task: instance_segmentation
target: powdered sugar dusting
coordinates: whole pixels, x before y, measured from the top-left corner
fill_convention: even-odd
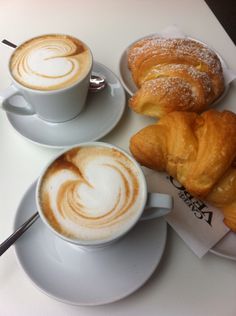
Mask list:
[[[140,56],[145,53],[146,54],[156,55],[161,54],[170,54],[170,50],[174,53],[177,58],[183,58],[190,57],[188,58],[198,59],[202,63],[209,67],[209,71],[215,74],[221,73],[222,69],[220,61],[216,54],[210,49],[206,46],[196,41],[184,38],[167,38],[152,36],[152,37],[141,40],[134,44],[129,51],[128,56],[129,67],[133,68],[132,67]]]
[[[155,96],[161,97],[160,96],[160,95],[167,100],[168,100],[172,99],[172,95],[180,101],[178,102],[184,105],[188,104],[191,102],[195,102],[197,97],[194,93],[192,89],[192,86],[187,82],[179,78],[169,77],[168,79],[164,78],[160,78],[148,81],[145,84],[145,88],[148,92]]]
[[[212,101],[213,95],[212,83],[210,78],[207,73],[199,71],[195,67],[183,64],[163,64],[152,68],[143,81],[160,77],[166,77],[164,78],[172,77],[176,77],[181,78],[190,83],[191,83],[193,89],[196,88],[197,90],[201,90],[204,96],[208,101]]]

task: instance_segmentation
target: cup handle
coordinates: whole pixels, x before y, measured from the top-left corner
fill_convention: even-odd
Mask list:
[[[2,107],[2,109],[8,112],[10,112],[21,115],[33,115],[35,112],[31,106],[27,102],[28,107],[21,107],[14,105],[9,102],[11,97],[16,96],[14,95],[19,95],[22,97],[23,97],[19,90],[13,85],[10,85],[9,87],[0,93],[0,107]]]
[[[167,215],[171,210],[173,206],[173,197],[167,194],[157,193],[148,193],[148,196],[146,204],[145,209],[140,219],[141,220],[147,220],[156,218]],[[148,209],[150,210],[145,210]]]

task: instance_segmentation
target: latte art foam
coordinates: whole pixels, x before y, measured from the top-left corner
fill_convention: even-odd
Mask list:
[[[115,149],[97,146],[99,147],[84,147],[73,149],[57,159],[48,169],[42,181],[40,192],[41,207],[49,223],[60,233],[71,238],[89,241],[98,240],[103,240],[120,235],[120,233],[128,229],[140,215],[140,211],[143,201],[142,189],[140,188],[140,184],[138,171],[133,162],[124,154]]]
[[[55,90],[67,87],[73,84],[85,76],[91,67],[92,59],[91,53],[86,45],[77,39],[73,37],[65,35],[44,35],[30,40],[18,47],[12,56],[10,62],[10,68],[12,75],[16,81],[29,88],[40,90]]]

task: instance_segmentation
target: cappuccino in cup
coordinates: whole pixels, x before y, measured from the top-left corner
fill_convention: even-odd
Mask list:
[[[86,44],[73,36],[60,34],[46,34],[30,39],[18,46],[11,56],[9,63],[9,74],[12,80],[12,84],[5,90],[0,92],[0,106],[6,111],[19,115],[36,115],[39,119],[55,123],[61,123],[75,118],[83,109],[86,104],[86,100],[89,87],[93,63],[92,53]],[[21,106],[14,104],[12,97],[17,95],[20,96],[25,100]]]
[[[89,142],[80,144],[67,150],[58,156],[46,167],[37,183],[36,196],[37,207],[42,220],[57,236],[71,243],[83,246],[97,246],[113,242],[128,232],[139,220],[156,218],[168,214],[172,207],[172,198],[169,194],[151,193],[147,192],[147,184],[141,168],[133,158],[121,149],[113,145],[100,142]],[[143,211],[147,207],[152,209]]]
[[[38,193],[40,206],[44,216],[49,224],[59,233],[67,237],[86,242],[107,240],[115,238],[130,228],[139,218],[145,202],[145,188],[141,180],[142,175],[132,160],[124,153],[114,148],[95,145],[97,146],[84,146],[74,148],[66,152],[55,160],[48,168],[42,179]]]
[[[33,38],[20,45],[13,54],[10,60],[10,70],[13,77],[16,81],[27,88],[45,91],[61,89],[68,87],[74,84],[84,77],[91,68],[92,58],[90,51],[86,45],[79,40],[71,36],[67,35],[51,34],[53,35],[45,35]]]

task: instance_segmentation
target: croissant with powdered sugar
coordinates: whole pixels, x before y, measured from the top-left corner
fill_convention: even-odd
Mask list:
[[[139,90],[135,94],[129,101],[130,107],[135,111],[142,114],[157,117],[161,117],[173,111],[187,111],[202,112],[220,96],[224,89],[224,81],[221,63],[217,55],[205,45],[193,40],[185,38],[165,38],[154,36],[155,37],[146,38],[139,41],[132,45],[128,52],[128,66],[131,71],[132,77]]]

